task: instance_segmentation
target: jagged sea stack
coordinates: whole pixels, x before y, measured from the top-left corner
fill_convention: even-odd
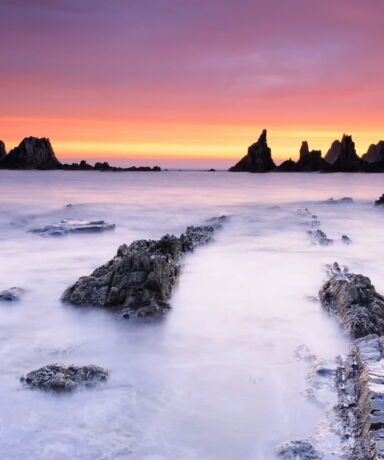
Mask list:
[[[299,160],[296,167],[296,170],[301,172],[322,171],[327,170],[327,164],[321,155],[321,150],[313,150],[309,151],[308,142],[303,140],[300,150],[300,155]]]
[[[272,159],[271,154],[271,150],[268,146],[267,141],[267,132],[264,128],[257,142],[252,145],[248,148],[248,153],[235,165],[230,168],[229,171],[234,172],[247,172],[262,173],[270,171],[275,169],[275,165]]]
[[[0,162],[6,155],[6,151],[5,144],[4,142],[0,140]]]
[[[0,168],[7,169],[41,169],[45,170],[52,169],[59,169],[63,166],[56,157],[48,138],[43,138],[29,137],[24,139],[18,146],[10,151],[9,154],[4,157],[0,164]]]
[[[355,149],[355,145],[352,139],[352,136],[344,134],[341,141],[335,140],[332,144],[325,157],[325,161],[331,165],[331,171],[338,172],[352,172],[362,170],[364,169],[364,163],[358,156]]]

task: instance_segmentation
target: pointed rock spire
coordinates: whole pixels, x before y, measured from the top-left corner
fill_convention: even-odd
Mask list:
[[[384,141],[382,140],[375,144],[371,144],[367,151],[361,158],[369,163],[382,162],[384,161]]]
[[[1,139],[0,142],[0,161],[6,156],[7,152],[6,151],[5,144]]]
[[[272,159],[271,150],[268,146],[267,141],[267,131],[268,130],[264,129],[261,134],[257,142],[251,145],[248,149],[248,153],[235,165],[228,170],[234,172],[265,172],[270,171],[276,167]]]

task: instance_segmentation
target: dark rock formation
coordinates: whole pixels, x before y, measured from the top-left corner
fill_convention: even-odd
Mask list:
[[[382,140],[375,144],[371,144],[367,151],[362,157],[363,160],[369,163],[384,162],[384,141]]]
[[[324,284],[319,293],[320,300],[324,309],[333,314],[337,315],[347,332],[354,338],[360,338],[370,334],[376,334],[380,335],[384,334],[384,297],[377,293],[369,278],[360,274],[355,274],[343,272],[337,264],[333,265],[330,279]]]
[[[158,166],[151,167],[147,166],[143,166],[137,167],[134,166],[126,168],[110,166],[108,162],[96,162],[95,166],[89,165],[84,159],[79,163],[65,164],[61,167],[65,170],[75,171],[80,170],[80,171],[89,170],[103,171],[114,172],[137,172],[135,171],[142,172],[152,171],[154,172],[161,171],[161,168]]]
[[[291,159],[290,159],[283,162],[277,167],[276,167],[274,171],[279,172],[295,172],[296,170],[296,163]]]
[[[191,251],[197,246],[207,243],[212,240],[213,233],[222,226],[226,218],[222,217],[209,220],[207,225],[189,227],[179,238],[172,235],[166,235],[159,240],[138,240],[128,246],[124,244],[120,246],[115,257],[104,265],[98,268],[89,276],[82,277],[72,286],[65,291],[62,297],[62,301],[78,305],[91,305],[107,307],[119,311],[125,318],[138,317],[159,317],[170,308],[169,301],[174,287],[180,275],[180,262],[184,253]]]
[[[5,157],[7,153],[6,150],[5,144],[4,142],[0,140],[0,161]]]
[[[18,301],[24,292],[25,292],[24,289],[17,287],[13,287],[8,289],[1,292],[0,293],[0,301],[4,301],[8,302],[13,301]]]
[[[283,443],[276,447],[276,452],[277,456],[284,460],[321,460],[322,456],[314,447],[310,441],[306,440],[291,440]]]
[[[235,165],[228,170],[234,172],[267,172],[273,170],[275,166],[271,156],[271,150],[267,144],[267,132],[264,128],[257,142],[252,145],[248,148],[248,153]]]
[[[115,224],[108,224],[102,220],[98,221],[77,220],[69,219],[63,219],[59,223],[41,227],[37,227],[30,230],[29,231],[33,233],[38,233],[44,236],[61,236],[70,233],[79,233],[100,232],[108,230],[112,230],[115,228]]]
[[[0,162],[0,168],[7,169],[41,169],[45,170],[52,169],[60,169],[62,166],[56,157],[48,138],[40,138],[30,137],[23,139],[19,146],[11,150]]]
[[[100,367],[94,365],[80,366],[66,366],[58,364],[50,364],[29,373],[25,376],[21,377],[21,381],[31,387],[38,388],[43,390],[66,391],[70,391],[82,386],[90,387],[102,382],[106,381],[109,376],[109,371]]]
[[[373,203],[377,206],[379,206],[384,205],[384,194],[382,194],[380,198]]]
[[[330,171],[335,172],[353,172],[365,170],[364,163],[358,156],[355,149],[355,145],[352,139],[352,136],[344,134],[341,141],[335,140],[332,144],[325,157],[325,161],[331,165]]]

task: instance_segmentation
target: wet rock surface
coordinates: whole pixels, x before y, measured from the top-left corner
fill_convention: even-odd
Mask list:
[[[205,244],[212,240],[214,232],[220,228],[227,218],[223,216],[218,218],[210,219],[206,225],[188,227],[185,233],[178,237],[171,235],[165,235],[159,240],[138,240],[128,246],[124,244],[120,246],[115,257],[110,261],[98,268],[89,276],[82,277],[72,286],[65,291],[62,297],[62,301],[76,305],[90,305],[107,307],[119,311],[124,318],[145,317],[161,317],[170,307],[170,298],[174,287],[179,277],[181,268],[180,264],[182,256],[186,253],[192,251],[198,246]]]
[[[355,274],[344,271],[335,263],[331,269],[331,278],[324,284],[319,293],[320,300],[323,307],[326,311],[337,315],[347,332],[354,338],[359,338],[371,334],[383,335],[384,331],[384,297],[377,293],[369,278],[360,274]]]
[[[17,287],[12,287],[8,289],[0,292],[0,301],[8,302],[12,302],[20,300],[21,297],[25,291],[24,289]]]
[[[251,145],[248,149],[248,153],[235,165],[228,170],[231,172],[267,172],[275,169],[275,165],[272,159],[271,150],[267,143],[267,132],[264,128],[257,142]]]
[[[321,454],[317,451],[309,440],[291,440],[283,443],[276,447],[276,452],[277,456],[283,460],[318,460],[322,458]]]
[[[312,240],[313,244],[319,244],[317,245],[327,246],[333,244],[333,240],[327,237],[327,235],[320,229],[318,229],[313,231],[311,230],[307,232],[310,236]]]
[[[115,229],[115,224],[109,224],[102,220],[98,221],[93,221],[73,219],[64,219],[59,222],[55,224],[40,227],[36,227],[29,230],[30,232],[39,234],[43,236],[60,236],[71,233],[86,233],[99,232],[111,230]]]
[[[33,388],[37,388],[43,390],[52,390],[60,392],[71,391],[81,386],[91,387],[101,382],[105,382],[109,376],[109,371],[103,368],[94,365],[80,366],[73,366],[75,365],[66,366],[58,364],[50,364],[29,373],[19,379],[28,386]]]
[[[310,237],[312,241],[312,243],[316,245],[327,246],[332,244],[333,240],[327,237],[324,231],[319,228],[321,223],[318,219],[317,215],[313,214],[308,208],[300,208],[295,212],[301,217],[309,219],[305,223],[309,226],[317,229],[313,230],[308,230],[307,233]]]

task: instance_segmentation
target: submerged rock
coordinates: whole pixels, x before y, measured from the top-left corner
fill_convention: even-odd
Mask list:
[[[13,287],[6,290],[0,292],[0,301],[4,301],[8,302],[13,301],[18,301],[24,292],[25,292],[24,289],[17,287]]]
[[[325,204],[350,204],[354,203],[354,200],[350,197],[345,197],[338,199],[330,198],[322,202]]]
[[[21,377],[21,381],[31,387],[38,388],[43,390],[66,391],[71,391],[81,386],[91,387],[101,382],[106,381],[109,376],[109,371],[103,368],[94,365],[80,366],[66,366],[58,364],[50,364],[29,373],[25,376]]]
[[[359,338],[371,334],[376,334],[380,335],[384,334],[384,297],[377,293],[369,278],[360,274],[347,273],[334,270],[329,280],[324,284],[319,293],[320,300],[324,309],[333,314],[337,315],[348,333],[354,338]]]
[[[56,157],[48,138],[42,138],[30,137],[24,139],[20,144],[9,152],[0,162],[0,168],[7,169],[42,169],[46,170],[53,169],[59,169],[63,166]]]
[[[107,307],[119,311],[125,318],[140,317],[159,317],[170,308],[169,300],[180,274],[180,260],[184,253],[191,251],[197,246],[207,243],[212,240],[213,233],[222,226],[226,218],[224,217],[210,219],[207,225],[201,226],[191,226],[179,237],[171,235],[165,235],[159,240],[138,240],[128,246],[124,244],[120,246],[115,257],[110,261],[98,268],[89,276],[82,277],[72,286],[65,291],[62,297],[62,301],[76,305],[91,305]]]
[[[257,142],[251,145],[248,149],[248,153],[235,165],[230,168],[229,171],[234,172],[250,172],[259,173],[271,171],[276,167],[272,159],[271,150],[267,143],[267,132],[264,128]]]
[[[322,458],[322,456],[314,447],[310,441],[306,440],[293,440],[282,443],[276,448],[276,452],[277,456],[284,460],[318,460]]]
[[[72,219],[63,219],[59,223],[30,229],[29,231],[33,233],[37,233],[43,236],[61,236],[70,233],[100,232],[108,230],[112,230],[115,228],[115,224],[109,224],[103,221],[104,220],[96,221],[78,220]]]
[[[352,240],[346,235],[342,235],[341,240],[344,244],[348,245],[352,243]]]
[[[333,243],[333,240],[328,238],[326,234],[320,229],[319,229],[312,231],[308,231],[308,233],[311,237],[314,244],[318,244],[323,246],[327,246]]]

